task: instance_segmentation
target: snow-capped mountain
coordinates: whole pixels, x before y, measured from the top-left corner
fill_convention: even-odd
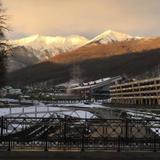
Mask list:
[[[58,36],[54,37],[48,36],[43,36],[36,34],[38,35],[33,35],[28,37],[17,40],[11,40],[10,42],[13,46],[17,47],[18,46],[23,46],[27,48],[30,48],[38,50],[41,52],[37,57],[38,58],[42,60],[49,58],[59,53],[63,53],[77,48],[81,46],[82,46],[88,42],[88,39],[84,37],[76,35],[74,35],[66,37],[62,37]]]
[[[12,43],[19,46],[29,46],[35,49],[41,50],[42,49],[50,49],[59,48],[68,49],[78,47],[83,45],[88,42],[88,39],[84,37],[76,35],[74,35],[66,37],[57,36],[55,37],[47,36],[43,36],[36,34],[38,35],[33,35],[28,37],[17,40],[13,40]]]
[[[27,48],[23,46],[17,46],[12,49],[13,54],[10,56],[8,56],[8,66],[7,64],[8,70],[9,72],[23,68],[24,68],[31,65],[36,64],[40,62],[41,62],[39,58],[35,55],[39,55],[41,52],[37,50],[35,50],[31,48]]]
[[[8,71],[13,71],[31,65],[47,60],[52,57],[58,54],[70,51],[80,47],[84,45],[88,42],[88,39],[84,37],[76,35],[65,37],[55,36],[57,37],[46,36],[35,35],[17,40],[10,40],[7,42],[13,46],[13,52],[14,54],[8,58]]]
[[[105,44],[112,42],[120,41],[124,41],[134,39],[140,39],[143,37],[134,37],[128,34],[123,33],[110,30],[108,30],[99,35],[94,38],[88,42],[88,44],[92,43]]]
[[[141,37],[134,37],[127,34],[114,31],[110,30],[108,30],[90,40],[84,37],[78,35],[74,35],[65,37],[59,36],[51,37],[53,36],[44,36],[38,35],[38,34],[27,37],[20,39],[15,40],[11,40],[7,41],[13,46],[13,52],[14,52],[13,56],[9,57],[8,65],[9,71],[17,70],[18,69],[47,60],[59,54],[63,54],[63,53],[72,51],[86,45],[94,44],[98,45],[100,44],[104,44],[116,42],[129,40],[134,39],[141,39]]]

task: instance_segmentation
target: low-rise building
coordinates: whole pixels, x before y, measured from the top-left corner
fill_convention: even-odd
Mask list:
[[[0,97],[8,97],[8,98],[12,97],[10,98],[14,97],[18,97],[18,96],[22,95],[22,90],[20,89],[16,89],[10,86],[6,86],[0,90]]]

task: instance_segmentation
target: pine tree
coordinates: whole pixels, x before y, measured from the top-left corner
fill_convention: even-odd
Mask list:
[[[5,40],[5,36],[4,32],[9,29],[7,29],[7,25],[6,23],[7,17],[4,13],[4,11],[1,1],[0,3],[0,88],[4,86],[5,84],[6,67],[6,61],[8,46],[6,42],[3,40]]]

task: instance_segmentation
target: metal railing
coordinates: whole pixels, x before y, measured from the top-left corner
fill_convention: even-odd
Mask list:
[[[110,151],[155,151],[153,152],[160,151],[160,120],[150,119],[91,119],[84,119],[69,117],[62,118],[55,118],[19,117],[20,118],[13,117],[0,117],[0,150],[5,151],[10,151],[14,150],[18,151],[29,150],[62,151],[91,151],[93,150]]]

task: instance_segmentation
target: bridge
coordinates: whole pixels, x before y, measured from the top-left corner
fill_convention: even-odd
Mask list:
[[[81,118],[77,117],[65,116],[64,118],[51,116],[47,118],[41,117],[0,117],[0,151],[25,151],[23,150],[31,151],[94,151],[115,151],[119,152],[122,151],[126,152],[133,151],[154,151],[152,152],[160,151],[160,119],[151,119],[147,118],[141,119],[122,118],[116,119],[100,119],[96,117],[92,118]]]
[[[156,109],[157,114],[148,111],[126,108],[114,108],[95,104],[87,105],[89,104],[78,103],[59,104],[61,103],[53,104],[42,104],[42,103],[29,107],[1,108],[0,111],[3,115],[0,119],[0,151],[63,151],[67,152],[84,151],[105,151],[128,152],[147,151],[156,152],[160,151],[160,121],[159,110]]]

